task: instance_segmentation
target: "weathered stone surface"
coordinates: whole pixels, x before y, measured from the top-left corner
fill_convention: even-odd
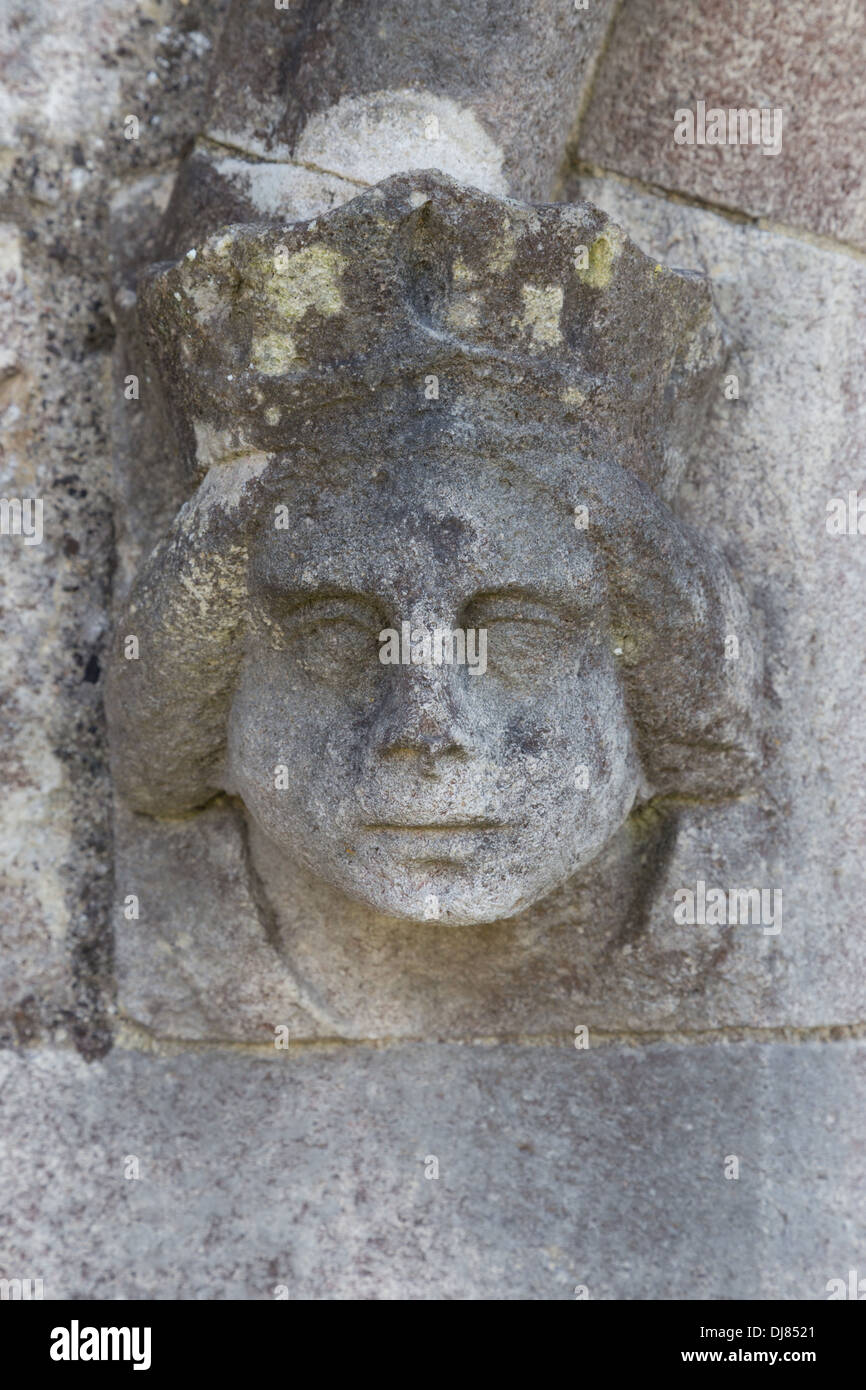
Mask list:
[[[121,1022],[132,1021],[157,1036],[184,1039],[226,1038],[269,1043],[277,1026],[287,1027],[293,1037],[333,1036],[338,1031],[327,1018],[322,1018],[289,973],[275,943],[270,911],[254,889],[241,809],[222,802],[196,817],[163,822],[116,808],[116,839],[114,924],[118,1003]],[[132,895],[137,900],[133,916],[127,906]]]
[[[280,225],[313,218],[350,200],[367,186],[367,180],[350,179],[294,162],[254,160],[204,138],[199,139],[173,185],[171,201],[158,230],[157,254],[150,254],[134,240],[127,244],[128,285],[133,291],[142,268],[157,259],[172,259],[201,244],[213,232],[228,224],[270,222]]]
[[[858,526],[832,536],[825,526],[830,499],[857,513],[864,420],[864,261],[736,218],[866,244],[857,7],[45,0],[7,9],[0,99],[0,496],[44,500],[44,539],[0,535],[0,1277],[44,1278],[48,1297],[826,1298],[828,1285],[864,1259],[863,669],[859,636],[865,572]],[[215,711],[205,703],[187,741],[164,705],[132,782],[158,787],[159,816],[115,808],[114,879],[100,707],[109,586],[119,603],[210,463],[209,480],[185,513],[198,540],[175,574],[201,642],[189,686],[222,675],[207,642],[231,625],[231,604],[200,605],[212,568],[280,471],[220,471],[226,435],[266,453],[292,413],[277,374],[261,381],[257,414],[219,374],[220,350],[167,384],[198,379],[194,448],[168,409],[139,321],[139,271],[160,259],[214,350],[239,346],[230,313],[237,290],[260,334],[259,365],[340,361],[353,329],[389,318],[361,255],[343,287],[357,315],[335,333],[333,276],[295,276],[275,320],[264,277],[235,255],[241,244],[276,251],[386,175],[442,167],[463,184],[545,200],[615,11],[619,20],[574,159],[612,176],[564,185],[605,210],[520,210],[524,231],[591,233],[577,315],[563,264],[529,236],[498,300],[485,256],[454,256],[453,228],[402,226],[418,325],[440,344],[461,335],[478,360],[523,334],[524,380],[494,365],[470,411],[454,410],[454,363],[438,371],[440,394],[400,417],[399,393],[333,390],[327,431],[299,422],[300,458],[319,461],[309,478],[287,468],[276,499],[289,507],[295,556],[364,587],[372,574],[403,598],[442,594],[448,567],[478,583],[479,556],[520,583],[545,572],[575,577],[573,484],[604,455],[590,511],[601,510],[605,576],[636,621],[613,654],[626,676],[625,705],[646,783],[636,809],[583,870],[517,916],[448,928],[322,890],[334,842],[312,832],[358,771],[359,726],[336,719],[333,748],[349,759],[343,780],[286,713],[277,648],[247,684],[247,712],[296,750],[287,789],[311,813],[303,825],[312,862],[295,865],[249,818],[239,791],[197,758]],[[640,374],[663,383],[670,336],[615,284],[618,267],[642,267],[704,316],[707,278],[684,282],[656,264],[707,276],[724,327],[727,356],[705,431],[690,407],[656,432],[640,408]],[[621,729],[617,701],[587,669],[550,718],[564,690],[556,658],[526,664],[546,681],[523,722],[511,721],[520,770],[583,704],[603,730]],[[782,153],[673,144],[673,111],[698,101],[782,107]],[[404,776],[419,752],[434,762],[454,733],[454,705],[421,679],[393,778],[406,815],[427,804]],[[719,927],[679,924],[676,896],[700,883],[730,893],[748,887],[782,895],[769,920]],[[575,332],[564,377],[574,419],[545,420],[525,400],[553,380],[540,366],[564,322]],[[179,771],[227,791],[193,812],[160,798]],[[621,175],[735,209],[732,218],[633,193]],[[523,845],[541,865],[569,814]],[[506,205],[461,192],[482,242],[489,210]],[[569,461],[553,483],[536,467],[567,436]],[[207,238],[228,222],[257,225],[231,235],[221,263]],[[513,460],[505,420],[535,433]],[[484,395],[497,429],[480,433],[473,412]],[[625,227],[653,258],[645,263],[603,214]],[[738,639],[721,684],[717,647]],[[467,720],[475,754],[491,722]]]
[[[119,1052],[89,1067],[68,1055],[27,1054],[1,1058],[3,1231],[0,1276],[43,1278],[46,1297],[271,1299],[282,1285],[291,1299],[573,1299],[580,1285],[591,1299],[827,1298],[826,1282],[862,1265],[866,1228],[861,1146],[866,1070],[864,1043],[626,1048],[401,1045],[380,1050],[358,1047],[282,1053],[259,1059],[237,1054],[157,1058]]]
[[[230,9],[216,60],[208,117],[194,152],[181,169],[163,228],[164,254],[176,257],[228,222],[297,220],[328,211],[363,188],[406,170],[435,168],[475,188],[537,201],[550,198],[613,11],[613,0],[598,0],[583,10],[551,0],[532,0],[517,7],[500,0],[473,0],[423,7],[410,0],[354,6],[298,0],[283,8],[237,3]],[[509,75],[515,66],[545,74],[542,82],[515,83]]]
[[[60,365],[58,355],[99,325],[99,315],[82,308],[61,334],[50,324],[51,264],[42,248],[33,253],[22,230],[10,221],[0,227],[0,295],[5,329],[0,393],[3,499],[36,501],[30,535],[0,533],[0,680],[3,688],[2,749],[4,792],[1,811],[3,883],[0,899],[0,1031],[7,1037],[30,1037],[46,1025],[62,1027],[76,1021],[90,982],[75,979],[80,948],[97,937],[108,866],[105,824],[97,810],[88,827],[74,825],[85,803],[106,793],[99,765],[101,711],[94,687],[105,624],[109,520],[104,489],[104,436],[91,405],[102,376],[90,357]],[[70,433],[77,433],[77,446],[69,447]]]
[[[850,633],[857,630],[866,561],[857,536],[828,536],[826,502],[858,486],[864,402],[859,382],[866,276],[861,263],[835,253],[596,181],[581,185],[659,259],[709,274],[732,345],[726,370],[739,378],[739,399],[727,400],[720,388],[706,440],[678,498],[682,515],[714,537],[748,595],[750,610],[759,618],[768,661],[760,721],[764,760],[757,796],[726,808],[675,804],[641,827],[633,852],[650,860],[651,879],[636,878],[629,855],[603,864],[590,894],[555,894],[528,923],[481,931],[486,962],[465,956],[468,944],[443,943],[442,976],[483,982],[484,1010],[462,984],[447,1001],[423,971],[419,983],[391,993],[386,1009],[365,986],[371,955],[393,974],[395,934],[374,953],[361,949],[350,914],[318,901],[316,885],[306,874],[293,875],[300,919],[314,938],[335,940],[333,980],[341,983],[337,1011],[308,1026],[312,1035],[343,1030],[358,1037],[425,1028],[447,1036],[469,1036],[487,1026],[493,1033],[568,1033],[576,1022],[613,1031],[861,1024],[866,1010],[866,941],[861,926],[864,765],[857,749],[863,660],[852,655]],[[163,997],[177,1001],[178,981],[171,957],[161,945],[189,928],[176,914],[167,874],[154,871],[144,893],[154,931],[123,929],[124,1012],[159,1033]],[[726,890],[751,887],[781,893],[781,930],[769,922],[724,927],[675,925],[675,894],[699,881]],[[185,951],[207,962],[208,979],[220,958],[220,937],[239,929],[218,904],[201,913]],[[277,975],[258,917],[248,917],[246,958],[265,998]],[[261,1038],[267,1020],[239,1009],[236,1016],[222,1015],[218,1036]],[[189,1036],[216,1036],[188,988],[186,1024],[172,1026]],[[204,902],[214,875],[184,854]],[[232,963],[228,952],[214,998],[232,990]],[[140,854],[139,880],[151,864],[171,861]]]
[[[613,8],[611,0],[595,0],[585,10],[553,0],[525,0],[519,7],[502,0],[450,0],[426,7],[407,0],[372,0],[362,6],[296,3],[286,10],[236,4],[229,16],[217,61],[207,136],[263,159],[291,159],[340,176],[369,183],[412,168],[437,167],[466,183],[540,202],[548,196]],[[517,81],[517,72],[534,73],[539,80]]]
[[[680,493],[679,512],[707,529],[723,549],[762,624],[765,656],[764,773],[753,820],[754,852],[745,851],[746,834],[732,860],[718,862],[709,842],[695,857],[678,858],[666,881],[670,891],[700,876],[710,883],[766,882],[783,890],[783,928],[770,947],[779,1009],[757,996],[747,1015],[812,1025],[862,1021],[866,1014],[866,944],[862,908],[866,760],[862,705],[864,655],[859,639],[866,575],[866,536],[828,534],[828,502],[864,487],[862,443],[866,426],[866,357],[862,329],[866,307],[866,268],[859,259],[631,191],[612,181],[584,180],[579,191],[607,208],[647,250],[671,263],[708,273],[732,346],[726,373],[738,377],[739,398],[727,399],[720,393],[703,442]],[[720,989],[729,963],[720,961]],[[733,993],[749,992],[745,977]]]
[[[866,9],[847,0],[830,0],[817,7],[808,0],[791,0],[769,5],[760,0],[720,6],[716,0],[696,0],[685,6],[674,0],[625,0],[594,85],[592,98],[581,124],[576,156],[585,161],[734,209],[866,247],[866,110],[863,105],[861,76],[866,45]],[[782,108],[781,151],[770,155],[755,144],[677,145],[673,137],[677,109],[696,109],[700,100],[710,109]]]
[[[0,898],[0,1034],[4,1041],[30,1038],[42,1031],[73,1037],[88,1054],[107,1046],[106,1009],[110,995],[110,796],[104,758],[101,680],[112,558],[109,355],[114,332],[105,268],[105,211],[108,189],[132,168],[148,168],[177,154],[187,132],[199,128],[208,54],[223,5],[81,3],[60,7],[38,1],[5,10],[0,132],[3,203],[0,219],[0,287],[4,327],[0,363],[0,496],[43,502],[43,540],[30,546],[20,536],[0,534],[0,683],[3,691],[2,748],[5,788],[0,812],[3,882]],[[124,139],[124,120],[132,112],[140,121],[139,140]]]

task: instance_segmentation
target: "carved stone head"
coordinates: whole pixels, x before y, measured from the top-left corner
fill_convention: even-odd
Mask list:
[[[724,561],[669,509],[717,367],[719,346],[706,284],[648,260],[601,212],[587,205],[531,207],[469,190],[436,173],[396,177],[320,219],[283,228],[234,226],[149,274],[141,298],[190,472],[190,498],[135,582],[119,626],[109,696],[117,785],[132,808],[157,816],[191,812],[223,793],[240,798],[250,822],[252,852],[273,892],[299,868],[386,917],[453,926],[513,917],[589,866],[635,811],[653,801],[734,794],[749,777],[754,665],[744,607]]]

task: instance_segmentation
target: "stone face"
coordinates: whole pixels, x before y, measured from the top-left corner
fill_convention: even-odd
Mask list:
[[[866,116],[860,94],[860,70],[866,45],[866,10],[845,0],[831,0],[817,8],[807,0],[791,0],[769,7],[757,0],[721,7],[712,0],[699,0],[684,6],[673,0],[625,0],[594,84],[592,98],[582,121],[576,155],[581,160],[732,209],[866,247]],[[696,110],[700,100],[707,110],[782,109],[780,153],[767,153],[757,144],[675,144],[675,112]],[[728,139],[729,123],[716,129]],[[767,116],[766,134],[775,136]]]
[[[597,1048],[502,1046],[341,1047],[252,1058],[241,1054],[193,1054],[163,1059],[121,1052],[89,1067],[63,1053],[0,1058],[5,1136],[1,1161],[3,1277],[43,1278],[46,1298],[311,1299],[827,1299],[827,1283],[862,1265],[864,1190],[860,1143],[866,1083],[863,1043]]]
[[[312,1023],[281,1005],[269,1020],[266,1011],[221,1015],[219,1036],[259,1040],[269,1025],[362,1036],[431,1030],[455,1037],[478,1030],[481,1017],[493,1032],[566,1035],[581,1020],[609,1031],[858,1024],[864,1016],[864,949],[860,921],[863,774],[850,730],[857,728],[862,673],[848,639],[859,623],[862,560],[857,537],[827,535],[827,502],[862,484],[857,468],[862,409],[857,386],[865,274],[855,259],[595,180],[574,189],[602,205],[659,260],[708,275],[732,344],[707,431],[678,496],[677,510],[722,547],[762,631],[768,665],[759,714],[764,762],[754,795],[729,806],[671,804],[649,823],[634,823],[627,846],[614,842],[590,891],[554,894],[535,915],[478,937],[486,962],[444,943],[443,978],[478,981],[484,1009],[463,985],[446,1001],[433,987],[435,960],[386,999],[365,988],[368,959],[349,911],[336,912],[318,896],[314,877],[295,872],[291,886],[297,906],[282,939],[295,966],[309,957],[310,941],[336,940],[331,981],[340,983],[339,1006]],[[156,873],[146,891],[155,933],[125,931],[117,947],[124,960],[124,1011],[155,1032],[214,1037],[213,1020],[203,1020],[189,988],[169,1030],[159,1000],[178,997],[178,973],[160,943],[188,930]],[[675,895],[701,882],[709,889],[755,889],[781,896],[780,930],[771,919],[729,927],[675,924]],[[237,915],[221,914],[218,902],[198,919],[185,950],[217,970],[220,935],[238,931]],[[268,997],[279,971],[257,917],[248,917],[245,950],[261,997]],[[370,923],[392,977],[397,935]],[[216,998],[231,990],[231,954],[227,954]],[[737,376],[739,397],[725,399],[724,376]],[[208,869],[195,891],[207,898]],[[652,865],[652,874],[635,873],[635,862]]]

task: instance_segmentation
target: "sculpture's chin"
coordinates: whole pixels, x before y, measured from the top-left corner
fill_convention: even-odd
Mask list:
[[[389,893],[380,894],[362,890],[354,895],[381,915],[392,917],[395,921],[416,923],[425,928],[451,928],[480,926],[509,918],[531,905],[532,900],[515,893],[513,898],[497,900],[458,892],[427,895],[420,899]]]
[[[339,886],[352,897],[366,904],[379,914],[429,927],[471,927],[508,919],[527,909],[557,886],[568,874],[527,877],[498,868],[495,872],[485,872],[471,863],[436,863],[427,861],[422,867],[399,864],[383,864],[373,873],[340,878]]]

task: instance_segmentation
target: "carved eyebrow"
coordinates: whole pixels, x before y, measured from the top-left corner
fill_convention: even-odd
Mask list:
[[[345,558],[345,546],[336,556],[339,568],[333,573],[318,563],[316,556],[303,539],[294,543],[286,537],[275,547],[267,535],[264,542],[252,548],[248,572],[251,583],[273,597],[301,603],[323,599],[346,599],[376,605],[379,601],[377,596],[367,588],[364,577],[354,572],[354,568],[338,563]]]
[[[513,586],[495,590],[484,590],[473,595],[464,605],[464,612],[483,610],[489,621],[510,619],[555,624],[561,624],[564,619],[582,611],[601,597],[601,586],[591,581],[579,589],[546,587],[542,591]]]

